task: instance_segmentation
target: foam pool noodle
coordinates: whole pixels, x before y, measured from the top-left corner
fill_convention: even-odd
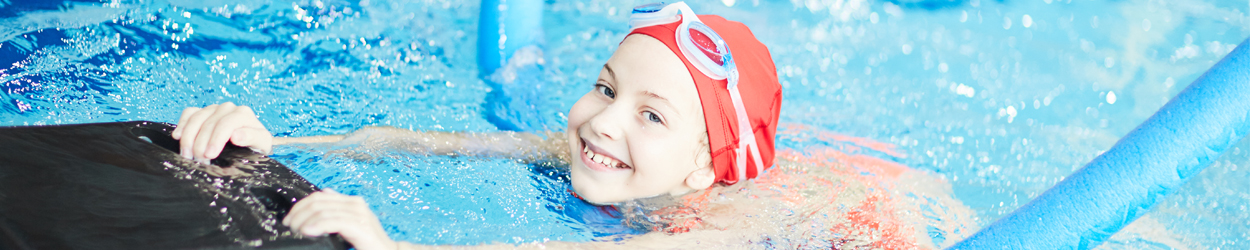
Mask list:
[[[1121,139],[1111,148],[1030,202],[953,246],[949,249],[1090,249],[1104,242],[1112,235],[1145,213],[1161,199],[1206,167],[1231,145],[1245,136],[1250,127],[1250,50],[1247,39],[1144,122]]]
[[[478,58],[479,69],[486,84],[492,88],[483,104],[485,118],[499,129],[509,131],[544,131],[561,129],[560,123],[552,119],[550,115],[544,115],[545,112],[559,109],[544,98],[545,80],[543,66],[544,59],[541,48],[543,32],[542,27],[543,2],[539,0],[483,0],[479,19]]]

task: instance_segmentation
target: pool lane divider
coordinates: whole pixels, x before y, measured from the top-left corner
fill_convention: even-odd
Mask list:
[[[1144,214],[1163,198],[1209,165],[1223,152],[1246,135],[1250,127],[1250,50],[1247,39],[1144,122],[1125,136],[1107,151],[1030,202],[948,249],[1089,249],[1097,246],[1128,224]]]

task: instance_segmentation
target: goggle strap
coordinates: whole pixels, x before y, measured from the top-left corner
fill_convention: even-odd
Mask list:
[[[667,5],[661,12],[666,12],[669,8],[673,8],[679,11],[684,23],[695,22],[701,22],[700,20],[690,7],[684,2],[678,2]]]
[[[738,180],[746,180],[746,165],[748,152],[752,156],[757,175],[762,173],[763,167],[762,161],[756,140],[752,129],[739,91],[736,82],[731,82],[728,88],[735,110],[738,122],[739,136],[738,146],[735,151],[737,161],[735,162],[737,172]],[[737,80],[736,77],[731,76],[731,80]]]
[[[751,146],[750,150],[754,159],[756,174],[757,172],[757,176],[763,173],[764,167],[759,149],[757,145],[753,139],[749,146]]]

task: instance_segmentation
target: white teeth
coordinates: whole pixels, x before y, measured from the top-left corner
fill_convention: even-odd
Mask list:
[[[625,168],[626,166],[622,163],[616,160],[609,157],[603,155],[599,155],[590,150],[588,146],[583,148],[583,153],[594,162],[596,162],[612,168]]]
[[[615,168],[619,168],[619,164],[617,164],[618,162],[614,159],[607,157],[602,157],[604,158],[598,162],[606,166]]]

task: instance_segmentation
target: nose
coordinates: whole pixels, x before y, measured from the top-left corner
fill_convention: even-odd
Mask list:
[[[623,137],[623,131],[622,127],[627,121],[627,112],[620,107],[622,105],[609,105],[589,120],[590,128],[595,135],[603,137],[610,140],[617,140]]]

